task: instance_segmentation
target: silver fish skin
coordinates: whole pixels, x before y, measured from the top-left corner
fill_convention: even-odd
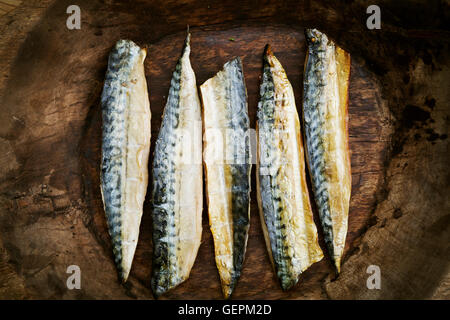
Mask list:
[[[146,56],[146,50],[142,49],[130,40],[119,40],[109,55],[109,60],[101,99],[102,117],[102,151],[100,183],[102,197],[109,233],[111,237],[116,266],[118,270],[120,281],[125,282],[129,275],[138,239],[143,207],[148,181],[148,161],[150,145],[150,138],[151,114],[143,62]]]
[[[231,296],[240,277],[245,255],[250,219],[250,184],[251,162],[247,94],[241,59],[238,57],[226,63],[221,71],[201,85],[205,130],[204,137],[204,161],[208,207],[210,226],[214,241],[216,263],[220,276],[223,296],[227,299]]]
[[[323,255],[318,242],[318,236],[313,217],[306,180],[306,167],[299,118],[296,107],[293,89],[281,64],[272,52],[268,44],[265,49],[263,60],[263,75],[260,90],[260,99],[257,112],[257,135],[258,139],[257,174],[257,194],[262,226],[271,261],[283,290],[288,290],[296,284],[301,273],[314,263],[322,259]]]
[[[308,46],[304,75],[303,110],[303,119],[308,165],[312,182],[315,201],[318,209],[326,245],[329,255],[337,273],[340,273],[341,259],[343,254],[348,225],[348,216],[351,191],[351,172],[348,136],[348,92],[350,68],[350,55],[339,47],[324,34],[315,29],[307,29],[305,33]]]
[[[195,75],[190,62],[190,34],[188,33],[182,53],[174,71],[154,154],[153,169],[152,213],[153,221],[153,266],[151,284],[154,296],[158,297],[183,282],[188,278],[196,257],[201,242],[203,197],[202,162],[202,130],[201,107],[197,89]]]

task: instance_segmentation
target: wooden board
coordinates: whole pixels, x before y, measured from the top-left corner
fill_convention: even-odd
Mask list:
[[[222,68],[223,63],[238,55],[242,57],[247,87],[251,127],[255,128],[256,112],[259,95],[259,84],[262,67],[262,52],[266,43],[270,42],[275,53],[285,67],[294,89],[298,104],[300,107],[302,74],[305,57],[305,41],[302,30],[283,27],[242,26],[221,31],[219,28],[191,29],[192,36],[191,59],[199,85]],[[347,246],[347,251],[366,224],[375,201],[375,194],[382,170],[387,140],[379,137],[383,127],[378,119],[377,89],[358,64],[353,63],[351,80],[349,113],[350,121],[350,141],[352,156],[353,188]],[[253,169],[252,180],[251,209],[251,223],[246,260],[234,298],[272,298],[305,296],[315,282],[315,291],[321,287],[317,285],[331,270],[325,260],[311,268],[302,278],[301,285],[291,292],[283,294],[273,275],[267,253],[259,219],[256,197],[255,173]],[[149,46],[149,56],[145,64],[150,95],[152,115],[152,147],[156,140],[169,87],[172,73],[182,48],[185,33],[181,32],[164,38]],[[220,283],[214,261],[213,243],[209,229],[206,204],[203,219],[203,230],[202,244],[189,281],[165,296],[172,298],[221,298]],[[83,143],[80,150],[87,166],[85,170],[85,184],[89,186],[88,193],[91,198],[88,204],[89,211],[97,217],[92,225],[95,234],[103,235],[104,241],[107,242],[103,212],[99,190],[99,170],[101,143],[101,112],[99,106],[95,105],[92,110],[88,131],[82,139]],[[140,239],[131,276],[136,277],[145,285],[150,277],[151,234],[150,203],[146,201]],[[111,247],[107,244],[107,251],[111,251]],[[303,286],[309,289],[303,290]]]
[[[65,26],[67,1],[45,1],[49,8],[36,14],[36,24],[22,34],[23,40],[14,62],[6,59],[2,71],[0,102],[4,116],[0,121],[0,145],[3,152],[0,173],[0,270],[0,297],[26,298],[135,298],[152,299],[150,284],[152,250],[151,239],[151,211],[148,195],[145,203],[139,241],[129,281],[124,286],[118,283],[100,195],[99,174],[101,135],[100,97],[109,51],[119,38],[128,38],[149,49],[145,67],[149,90],[152,115],[152,138],[151,161],[171,78],[185,36],[184,25],[189,23],[192,36],[191,62],[199,85],[220,70],[225,62],[237,55],[242,57],[249,100],[249,113],[252,129],[255,125],[264,44],[270,43],[276,55],[282,63],[293,86],[299,112],[301,106],[302,76],[306,50],[302,24],[292,19],[286,4],[272,5],[253,12],[251,3],[243,4],[241,16],[234,14],[235,7],[213,3],[208,8],[193,1],[169,2],[164,7],[158,1],[138,1],[134,8],[118,2],[78,1],[82,11],[82,30],[68,30]],[[375,226],[382,232],[389,218],[380,219],[376,209],[388,205],[384,202],[389,184],[387,180],[392,152],[394,123],[388,105],[396,96],[380,84],[383,79],[357,49],[351,67],[349,115],[351,119],[349,129],[353,180],[348,232],[341,277],[333,282],[331,268],[327,257],[302,274],[299,284],[292,291],[282,292],[273,274],[265,246],[257,210],[254,168],[252,173],[251,222],[247,252],[242,275],[233,297],[237,299],[284,299],[357,297],[378,297],[365,287],[365,268],[373,262],[361,263],[360,257],[366,254],[373,242],[364,242],[365,232]],[[178,299],[221,299],[220,283],[214,260],[213,243],[204,204],[202,244],[189,280],[161,298]],[[68,290],[66,286],[66,268],[71,265],[79,265],[82,273],[82,290]],[[333,30],[336,41],[346,47],[352,41]],[[379,243],[388,252],[390,236],[381,233]],[[310,22],[318,12],[310,8],[312,13],[303,15]],[[31,8],[13,13],[23,19]],[[4,39],[2,44],[13,43],[13,36]],[[282,22],[281,13],[286,13],[290,20]],[[297,13],[306,11],[306,7],[295,7]],[[376,263],[389,263],[378,257]]]

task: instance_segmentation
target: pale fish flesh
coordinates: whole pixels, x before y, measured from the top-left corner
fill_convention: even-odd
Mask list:
[[[306,180],[304,153],[299,118],[297,111],[292,87],[281,64],[271,51],[270,46],[266,46],[263,64],[263,76],[260,91],[260,101],[258,105],[257,118],[258,155],[257,160],[257,192],[262,226],[271,261],[283,290],[287,290],[293,287],[298,281],[299,275],[314,263],[322,259],[323,254],[318,242],[318,236],[313,217]]]
[[[335,269],[339,273],[345,244],[348,222],[349,203],[351,194],[351,170],[348,137],[348,92],[350,68],[350,55],[339,47],[324,34],[315,29],[306,29],[308,48],[304,74],[303,117],[308,166],[310,171],[315,201],[318,209],[324,235],[326,246]]]
[[[250,218],[249,214],[250,194],[250,179],[251,165],[249,123],[246,88],[241,60],[238,57],[226,63],[221,71],[201,85],[205,133],[204,134],[204,158],[208,207],[210,226],[214,241],[216,265],[220,275],[223,296],[229,299],[241,274],[247,243]]]
[[[195,75],[190,62],[190,34],[188,34],[182,53],[172,77],[167,103],[165,107],[162,122],[155,149],[153,167],[153,190],[152,194],[153,218],[153,273],[151,283],[153,294],[157,297],[180,284],[188,278],[196,257],[201,242],[203,197],[202,158],[202,131],[201,108],[197,90]]]
[[[115,260],[121,281],[125,282],[128,278],[138,239],[140,224],[148,181],[148,160],[150,144],[151,127],[151,114],[143,62],[146,56],[146,50],[139,47],[131,41],[127,40],[118,41],[110,54],[101,100],[103,126],[102,131],[102,154],[100,179],[101,191],[109,232],[112,241]]]

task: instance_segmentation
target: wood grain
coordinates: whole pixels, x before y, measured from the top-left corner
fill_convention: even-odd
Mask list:
[[[146,200],[137,251],[128,284],[121,286],[117,280],[99,189],[99,173],[101,122],[99,102],[109,51],[119,38],[129,38],[149,49],[145,67],[151,102],[152,118],[152,156],[173,69],[180,54],[187,23],[192,33],[192,63],[199,85],[217,72],[226,61],[237,55],[242,57],[249,99],[249,115],[254,129],[264,44],[269,43],[286,70],[300,108],[305,47],[303,27],[313,25],[321,28],[352,54],[349,114],[349,130],[353,180],[348,232],[341,275],[335,281],[327,258],[314,265],[301,276],[299,285],[289,292],[282,292],[272,272],[260,226],[255,195],[255,175],[252,171],[251,227],[244,269],[233,299],[383,298],[448,298],[449,205],[448,200],[448,110],[445,106],[449,96],[446,88],[435,84],[448,82],[448,42],[442,42],[442,26],[437,18],[431,31],[423,26],[426,21],[416,21],[412,28],[400,9],[386,1],[382,31],[368,32],[365,28],[365,5],[361,0],[347,6],[342,1],[330,6],[317,2],[269,1],[260,7],[251,2],[235,3],[183,1],[135,1],[133,7],[126,1],[79,1],[83,29],[70,31],[65,26],[67,1],[30,1],[0,19],[0,71],[0,146],[3,151],[0,162],[0,298],[93,299],[152,298],[150,283],[152,249],[150,203]],[[170,299],[221,299],[220,283],[214,260],[213,243],[204,206],[202,244],[189,280],[163,297]],[[369,264],[378,264],[382,270],[383,290],[367,290],[366,269]],[[82,269],[82,290],[68,290],[66,268],[74,263]],[[433,6],[418,3],[413,10],[428,12]]]

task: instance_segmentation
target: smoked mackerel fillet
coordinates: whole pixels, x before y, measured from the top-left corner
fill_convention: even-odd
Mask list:
[[[190,35],[188,33],[182,53],[172,77],[171,84],[154,153],[153,172],[152,212],[153,220],[153,273],[151,283],[153,294],[157,297],[180,284],[188,278],[200,245],[202,229],[203,186],[202,173],[202,132],[201,109],[196,83],[195,75],[190,63]]]
[[[115,261],[121,281],[125,282],[129,274],[138,239],[140,225],[148,181],[148,160],[150,144],[150,135],[151,115],[146,81],[143,62],[146,56],[146,50],[139,47],[131,41],[127,40],[118,41],[110,54],[101,100],[103,126],[102,131],[102,155],[100,181],[101,191],[109,232],[112,242]]]
[[[281,64],[273,54],[268,44],[263,56],[263,75],[260,90],[260,99],[257,112],[257,135],[258,139],[257,150],[257,195],[262,226],[271,261],[283,290],[288,290],[296,284],[301,273],[314,263],[322,259],[323,254],[318,243],[318,236],[311,207],[306,180],[304,153],[299,118],[297,111],[292,87]]]
[[[208,207],[210,226],[214,241],[216,263],[220,276],[223,295],[226,299],[230,297],[240,276],[245,254],[249,227],[250,182],[251,162],[247,96],[241,59],[238,57],[226,63],[221,71],[201,85],[205,133],[204,138],[204,158]]]
[[[348,91],[350,68],[350,55],[330,40],[322,33],[315,29],[306,29],[308,48],[304,74],[303,113],[303,119],[308,165],[312,181],[313,191],[321,222],[326,246],[337,273],[340,272],[341,259],[344,250],[348,221],[349,204],[351,192],[351,171],[348,138]]]

